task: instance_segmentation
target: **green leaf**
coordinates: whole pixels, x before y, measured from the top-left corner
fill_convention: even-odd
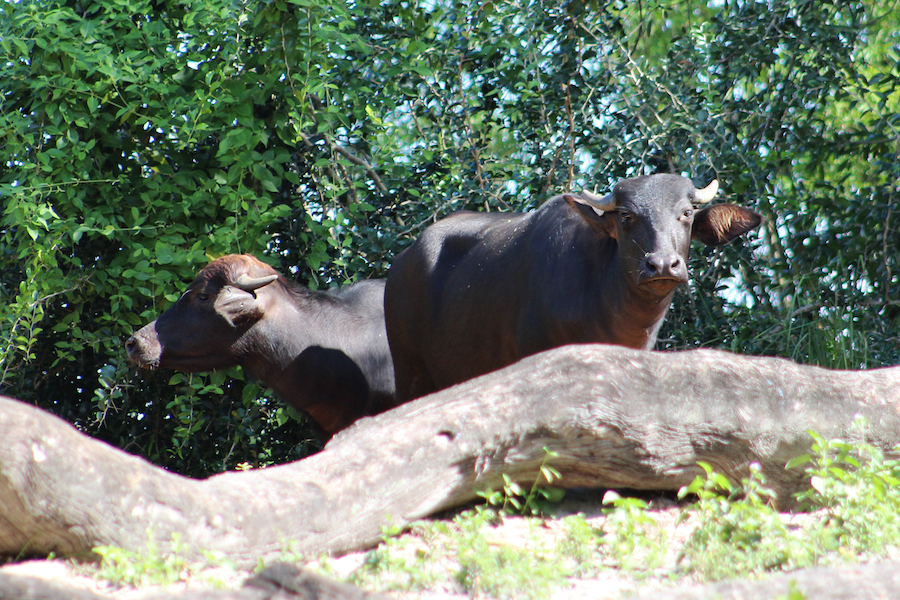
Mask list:
[[[811,487],[821,494],[826,494],[826,484],[823,478],[816,476],[811,476],[810,483]]]
[[[788,461],[785,467],[787,469],[792,469],[806,464],[811,462],[811,457],[808,453],[796,457]]]

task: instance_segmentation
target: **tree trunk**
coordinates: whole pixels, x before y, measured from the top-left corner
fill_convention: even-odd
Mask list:
[[[563,477],[553,485],[676,490],[702,472],[696,462],[705,461],[734,481],[747,476],[750,462],[757,462],[784,504],[807,483],[801,471],[785,471],[785,462],[809,450],[809,429],[830,437],[852,438],[851,425],[858,414],[870,421],[866,439],[887,450],[900,443],[900,367],[858,372],[831,371],[771,358],[755,358],[708,350],[671,353],[642,352],[614,346],[582,345],[556,349],[361,422],[338,434],[320,453],[292,464],[253,471],[220,474],[201,481],[177,476],[86,436],[55,416],[11,399],[0,402],[0,555],[85,554],[98,545],[113,545],[140,552],[151,537],[161,552],[170,551],[173,533],[198,556],[202,549],[220,552],[242,565],[275,558],[285,549],[313,556],[324,552],[339,553],[376,544],[386,524],[399,526],[474,499],[478,490],[502,485],[502,474],[529,485],[538,479],[546,448],[559,454],[549,462]]]

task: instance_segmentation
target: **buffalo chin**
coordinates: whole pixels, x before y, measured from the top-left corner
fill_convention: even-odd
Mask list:
[[[204,356],[186,355],[172,356],[164,353],[157,363],[157,368],[170,369],[183,372],[192,373],[212,371],[227,368],[239,364],[229,356]]]
[[[640,288],[657,296],[662,297],[666,296],[673,292],[678,286],[686,282],[681,280],[673,278],[653,278],[640,283]]]

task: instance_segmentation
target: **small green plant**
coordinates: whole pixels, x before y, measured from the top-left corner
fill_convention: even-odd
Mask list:
[[[604,495],[603,504],[613,506],[603,511],[607,518],[603,526],[603,550],[606,556],[613,560],[621,568],[632,570],[654,570],[662,564],[666,548],[666,537],[653,517],[647,513],[649,506],[647,502],[638,498],[624,497],[611,490]]]
[[[699,476],[690,484],[679,491],[680,499],[692,493],[699,500],[682,513],[680,521],[695,518],[698,524],[680,553],[679,561],[686,563],[688,569],[704,580],[713,580],[758,573],[775,569],[806,566],[815,562],[815,551],[802,539],[802,535],[789,529],[771,503],[775,494],[765,486],[765,479],[758,464],[751,464],[750,475],[737,487],[706,463],[700,462],[706,476]]]
[[[407,591],[440,588],[451,589],[477,596],[500,598],[544,598],[570,574],[563,557],[531,535],[519,544],[494,538],[495,525],[505,518],[497,509],[481,507],[458,514],[451,522],[442,521],[414,523],[404,537],[387,537],[381,545],[367,554],[364,562],[346,581],[367,589],[398,591]],[[329,570],[328,560],[320,562],[320,569]]]
[[[504,484],[500,491],[489,488],[484,491],[476,492],[478,496],[482,497],[487,505],[493,507],[499,507],[500,514],[523,514],[538,515],[548,512],[551,506],[561,501],[565,494],[565,490],[558,488],[542,486],[542,479],[549,485],[560,478],[559,472],[548,464],[550,459],[558,457],[559,454],[544,447],[545,455],[540,467],[540,473],[533,483],[528,492],[506,474],[502,475]]]
[[[837,546],[842,555],[883,557],[900,548],[900,461],[886,458],[884,452],[870,443],[863,442],[851,443],[838,439],[827,440],[816,432],[810,432],[814,442],[811,448],[812,455],[799,456],[788,464],[789,469],[811,462],[806,470],[810,477],[811,488],[798,497],[810,507],[824,512],[825,518],[823,534],[832,538],[832,546]],[[860,421],[857,428],[864,431],[866,424]]]
[[[468,512],[454,520],[458,528],[458,536],[456,542],[456,554],[459,565],[456,580],[471,597],[485,595],[495,598],[547,598],[554,587],[561,585],[568,573],[562,559],[550,549],[535,538],[527,538],[518,544],[493,541],[489,533],[494,522],[489,510]]]
[[[443,522],[415,522],[405,529],[391,525],[385,527],[382,534],[383,542],[376,548],[367,553],[363,565],[349,576],[348,582],[368,588],[397,591],[424,590],[450,577],[446,566],[441,564],[441,558],[446,552],[446,542],[439,539],[450,534],[449,530]],[[399,537],[405,531],[408,535]]]
[[[512,514],[537,515],[546,512],[550,504],[560,501],[564,491],[541,486],[559,479],[559,473],[546,463],[558,455],[547,448],[536,480],[528,491],[504,474],[502,489],[479,492],[486,504],[458,515],[450,525],[441,522],[412,524],[409,537],[397,538],[401,530],[385,530],[383,543],[367,555],[364,565],[350,576],[349,581],[358,585],[398,591],[425,589],[441,582],[446,586],[459,588],[472,595],[486,595],[497,598],[544,598],[572,572],[566,557],[532,537],[518,545],[492,539],[491,530]]]
[[[700,464],[706,473],[679,492],[680,497],[695,494],[699,500],[683,512],[682,520],[696,518],[697,526],[681,553],[680,559],[702,579],[719,579],[778,569],[791,569],[817,564],[891,556],[900,549],[900,461],[886,458],[884,452],[870,443],[828,439],[813,431],[811,452],[787,462],[786,468],[804,467],[810,478],[810,489],[797,496],[810,512],[799,526],[789,527],[771,505],[773,494],[765,485],[765,480],[758,465],[751,465],[750,477],[737,487],[707,464]],[[858,421],[854,426],[860,434],[865,434],[866,422]]]
[[[787,594],[776,597],[774,600],[807,600],[806,595],[800,590],[799,590],[795,581],[790,581],[788,586],[788,590]]]
[[[117,585],[128,585],[136,588],[153,585],[163,586],[185,580],[210,567],[219,567],[234,571],[234,565],[213,553],[204,552],[205,561],[191,562],[188,558],[188,547],[180,541],[180,537],[177,533],[172,535],[172,550],[168,554],[160,551],[152,536],[148,536],[146,551],[141,553],[130,551],[114,546],[98,546],[92,550],[102,558],[94,574],[95,578],[105,580]],[[216,580],[208,579],[208,583],[216,584]]]
[[[604,536],[604,532],[587,521],[583,514],[569,515],[563,519],[564,527],[564,535],[557,543],[557,553],[568,560],[571,564],[571,571],[574,576],[585,577],[595,574],[603,568],[601,548]]]

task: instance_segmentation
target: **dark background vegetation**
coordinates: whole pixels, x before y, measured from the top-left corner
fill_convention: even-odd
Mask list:
[[[307,428],[237,369],[215,374],[139,373],[125,360],[124,339],[171,304],[207,260],[231,252],[252,252],[309,287],[322,288],[385,275],[393,257],[430,223],[456,209],[530,210],[561,190],[607,191],[619,178],[657,172],[685,173],[701,186],[718,177],[726,199],[763,212],[766,225],[746,239],[720,249],[693,248],[691,284],[678,293],[657,347],[667,350],[714,347],[841,368],[869,368],[900,363],[900,188],[900,11],[894,1],[574,1],[316,0],[241,2],[234,0],[25,0],[0,4],[0,391],[56,413],[86,432],[178,472],[198,476],[230,468],[292,460],[309,451]]]

